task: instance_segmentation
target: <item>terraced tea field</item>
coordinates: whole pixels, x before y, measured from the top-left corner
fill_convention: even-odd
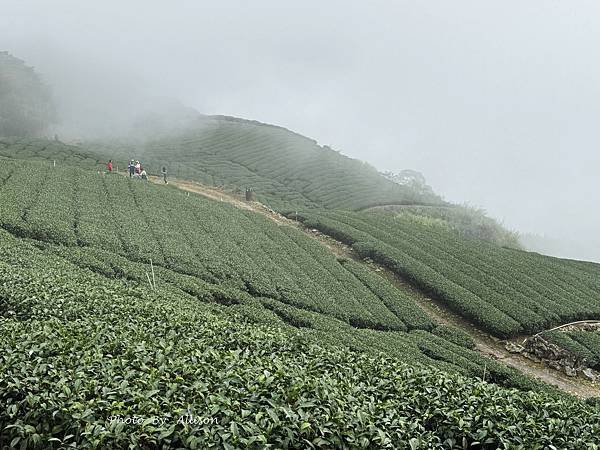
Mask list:
[[[329,314],[356,326],[380,329],[407,330],[407,325],[383,303],[381,299],[365,286],[324,249],[287,227],[276,227],[260,216],[193,196],[189,197],[175,190],[158,188],[116,176],[100,176],[95,173],[17,163],[7,163],[4,183],[0,190],[3,201],[0,207],[0,220],[2,227],[17,235],[69,246],[94,247],[124,256],[133,261],[148,263],[151,259],[155,265],[200,278],[208,282],[219,283],[263,297],[269,297],[312,311]],[[416,308],[407,298],[398,298],[396,310]]]
[[[509,444],[525,441],[530,445],[554,445],[563,448],[592,448],[600,429],[600,412],[596,407],[550,393],[525,393],[419,366],[410,367],[394,358],[351,350],[310,339],[292,327],[277,328],[255,325],[229,307],[197,301],[201,291],[206,298],[215,294],[196,285],[196,296],[163,282],[158,293],[144,288],[143,284],[123,278],[112,279],[76,265],[35,242],[18,239],[0,229],[0,347],[0,443],[10,448],[236,448],[293,447],[300,441],[310,447],[403,448],[410,442],[413,448],[443,448],[454,442]]]
[[[103,155],[96,155],[78,146],[65,144],[60,142],[43,139],[29,138],[20,138],[0,137],[0,158],[19,159],[19,160],[52,162],[56,161],[57,164],[65,166],[81,167],[89,169],[98,169],[103,168],[106,162]]]
[[[315,446],[375,446],[397,448],[408,439],[421,446],[443,445],[439,429],[444,426],[444,440],[467,436],[470,442],[490,434],[495,443],[500,431],[473,419],[471,429],[458,431],[455,420],[471,417],[460,405],[476,391],[479,401],[495,405],[495,427],[504,427],[503,415],[510,414],[512,423],[525,423],[546,412],[533,406],[551,403],[556,420],[569,416],[570,430],[558,429],[567,446],[592,442],[596,427],[596,409],[559,396],[552,390],[474,352],[455,330],[435,326],[407,295],[352,260],[339,260],[301,233],[253,214],[164,187],[160,188],[116,176],[17,162],[6,162],[0,190],[2,227],[20,238],[1,233],[3,319],[2,346],[12,350],[0,359],[11,382],[0,393],[7,408],[0,411],[6,441],[27,446],[123,446],[184,445],[189,447],[286,445],[301,438]],[[386,410],[402,411],[402,406],[419,404],[434,405],[439,394],[439,407],[453,409],[457,417],[441,423],[424,410],[421,414],[424,425],[390,426],[387,416],[371,411],[387,395]],[[397,363],[398,359],[423,367],[428,366],[548,394],[508,394],[491,385]],[[503,439],[511,443],[514,433],[533,442],[558,442],[541,420],[539,428],[513,428]],[[107,416],[170,417],[170,427],[149,422],[138,428],[107,422]],[[327,394],[343,401],[345,413],[312,409],[322,401],[313,397],[317,380]],[[192,429],[176,419],[191,412],[178,404],[193,404],[193,415],[215,419],[219,423]],[[155,294],[145,283],[152,257],[159,288]],[[336,415],[333,436],[324,427],[324,415]],[[518,419],[515,413],[524,400],[530,409]],[[232,397],[232,373],[240,381]],[[353,379],[368,396],[356,395]],[[187,378],[204,380],[190,388]],[[37,385],[23,374],[39,375]],[[444,389],[432,388],[445,376]],[[269,413],[260,417],[267,401]],[[336,370],[323,372],[324,364]],[[158,373],[143,368],[159,367]],[[94,365],[102,370],[86,371]],[[362,425],[353,421],[360,415]],[[54,397],[57,388],[64,394]]]
[[[377,213],[372,214],[336,211],[302,212],[300,219],[308,226],[315,228],[351,246],[361,257],[370,258],[387,267],[414,285],[438,299],[458,313],[496,336],[507,337],[544,330],[554,325],[584,319],[600,319],[600,282],[598,265],[568,261],[516,250],[501,248],[479,241],[460,238],[457,233],[433,222],[425,222],[414,216]]]
[[[446,448],[483,443],[494,448],[522,444],[563,448],[593,448],[600,428],[600,411],[593,401],[584,403],[475,351],[472,339],[461,330],[437,323],[419,307],[412,291],[395,285],[354,259],[339,257],[298,229],[279,224],[255,212],[183,192],[172,186],[157,186],[129,178],[43,162],[0,160],[0,344],[4,350],[0,358],[0,445],[25,448],[140,448],[235,448],[294,447],[301,441],[308,447]],[[541,286],[555,276],[552,299],[561,304],[566,286],[576,283],[580,292],[597,292],[595,265],[552,259],[461,240],[449,230],[417,222],[359,213],[329,211],[300,214],[305,223],[352,245],[358,254],[372,258],[435,294],[449,292],[466,303],[473,301],[487,324],[486,302],[505,300],[528,282],[531,290],[521,295],[544,294]],[[481,275],[479,282],[487,291],[458,285],[478,275],[465,257],[483,258],[477,269],[488,275],[510,261],[513,267],[534,267],[504,292]],[[199,425],[186,423],[186,416],[211,420]],[[135,425],[120,423],[118,418],[141,418]],[[515,271],[494,277],[506,284]]]
[[[16,236],[36,240],[40,246],[77,264],[109,277],[123,277],[145,285],[153,264],[159,283],[179,288],[202,301],[226,305],[256,321],[297,328],[319,340],[346,345],[362,351],[382,351],[413,361],[432,365],[480,378],[485,372],[488,380],[509,386],[544,388],[518,372],[481,356],[467,348],[435,335],[436,324],[418,307],[409,293],[398,289],[353,261],[337,258],[323,246],[292,227],[280,226],[255,213],[165,187],[160,187],[116,175],[102,175],[71,168],[55,168],[42,164],[7,161],[5,175],[1,182],[0,226]]]
[[[277,210],[312,207],[359,209],[380,204],[442,204],[440,198],[435,195],[417,192],[410,188],[393,183],[378,173],[376,169],[363,162],[349,158],[329,148],[317,145],[315,141],[279,127],[225,117],[207,117],[189,132],[141,141],[122,141],[87,143],[81,147],[67,146],[57,143],[36,140],[0,139],[0,155],[29,159],[57,160],[61,164],[90,167],[111,159],[124,170],[131,158],[141,160],[150,173],[157,174],[164,165],[172,177],[200,182],[210,186],[222,186],[242,192],[248,187],[253,188],[259,200]]]

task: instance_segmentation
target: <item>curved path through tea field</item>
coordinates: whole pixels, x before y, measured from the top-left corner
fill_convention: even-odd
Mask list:
[[[226,192],[218,188],[208,186],[195,182],[173,178],[169,180],[169,185],[188,192],[201,195],[214,200],[228,203],[237,207],[261,214],[281,225],[289,226],[299,229],[328,248],[332,252],[341,257],[351,258],[368,266],[375,272],[391,281],[401,290],[410,291],[417,302],[429,315],[439,323],[455,326],[468,333],[472,338],[478,351],[483,354],[517,369],[530,376],[541,380],[571,394],[581,398],[600,397],[600,382],[592,382],[581,378],[569,377],[559,371],[550,368],[542,362],[534,361],[520,354],[514,354],[507,351],[505,347],[506,342],[491,336],[478,328],[460,316],[452,312],[440,302],[430,298],[414,288],[395,274],[385,268],[368,261],[361,260],[350,247],[333,239],[313,229],[307,228],[301,223],[287,218],[259,202],[249,202],[240,196]],[[161,177],[151,176],[150,181],[157,184],[164,184]],[[510,341],[519,344],[528,336],[517,336]]]

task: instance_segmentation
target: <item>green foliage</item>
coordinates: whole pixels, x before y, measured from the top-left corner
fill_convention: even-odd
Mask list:
[[[336,211],[307,211],[298,216],[308,227],[315,228],[349,245],[363,258],[369,258],[387,267],[420,289],[445,302],[454,310],[499,337],[509,337],[525,332],[539,331],[552,325],[582,319],[600,318],[600,284],[596,275],[597,265],[582,266],[555,258],[503,248],[478,240],[464,239],[459,233],[434,223],[425,224],[410,217]]]
[[[443,325],[438,325],[432,332],[433,334],[453,343],[466,348],[471,349],[475,348],[475,343],[470,335],[464,331],[458,328],[453,326]]]
[[[373,293],[379,297],[386,306],[404,322],[409,329],[423,329],[428,330],[432,329],[434,325],[430,317],[405,293],[396,288],[383,278],[376,275],[362,265],[349,260],[344,260],[342,263],[344,267],[352,273],[366,285]]]
[[[141,286],[148,286],[148,276],[154,270],[159,289],[193,298],[197,301],[225,307],[224,313],[237,312],[253,322],[292,329],[319,342],[327,342],[365,352],[382,352],[408,361],[441,367],[446,370],[478,377],[488,361],[470,354],[472,370],[467,371],[452,359],[427,356],[422,346],[406,330],[432,330],[435,324],[415,303],[410,293],[400,290],[355,262],[337,259],[323,246],[293,228],[279,226],[264,217],[226,205],[122,177],[13,161],[6,164],[6,177],[0,187],[0,194],[5,201],[0,206],[0,226],[18,236],[32,239],[35,246],[108,278],[124,279]],[[520,387],[522,382],[514,377],[506,377],[501,384]],[[436,339],[441,349],[452,342]],[[544,390],[541,382],[535,389]]]
[[[0,443],[13,448],[282,448],[544,448],[597,448],[597,437],[600,432],[600,412],[595,406],[549,393],[521,392],[420,366],[412,367],[379,353],[362,353],[326,344],[315,344],[310,334],[249,324],[236,314],[231,316],[165,284],[157,294],[123,278],[112,279],[77,266],[48,250],[57,247],[46,243],[39,248],[0,231],[0,348]],[[405,336],[443,357],[471,361],[468,349],[455,345],[447,347],[448,357],[438,351],[447,342],[422,330],[413,333],[385,332]],[[359,330],[355,336],[378,334],[373,330]]]
[[[508,230],[495,220],[487,216],[486,211],[466,204],[449,207],[420,207],[416,206],[409,209],[400,210],[401,215],[412,216],[417,220],[429,219],[445,225],[455,230],[462,236],[466,238],[477,239],[492,243],[499,246],[517,249],[521,248],[519,241],[519,234]]]
[[[68,145],[58,141],[50,141],[45,139],[16,137],[0,137],[0,155],[7,158],[32,161],[37,160],[52,164],[54,160],[60,166],[68,165],[70,166],[89,169],[103,169],[106,162],[101,155],[96,155],[89,152],[80,147],[72,145]]]
[[[336,259],[327,249],[291,227],[282,227],[258,215],[174,190],[71,167],[99,168],[106,158],[124,161],[141,155],[154,171],[166,164],[170,174],[232,189],[253,187],[261,200],[278,209],[300,210],[316,206],[356,209],[384,203],[442,203],[431,191],[398,186],[383,179],[373,168],[280,128],[221,117],[203,119],[202,130],[141,143],[98,143],[92,151],[39,139],[0,138],[0,156],[45,160],[46,165],[4,161],[0,182],[0,228],[0,267],[0,448],[41,448],[597,448],[600,413],[593,401],[584,404],[475,351],[471,336],[455,328],[435,324],[415,302],[411,294],[352,260]],[[299,213],[306,226],[314,227],[350,245],[360,256],[372,258],[500,337],[538,329],[558,321],[600,315],[600,266],[553,259],[464,239],[466,230],[494,231],[488,241],[498,232],[476,213],[453,217],[428,212],[400,217],[334,211]],[[574,333],[567,338],[590,361],[598,356],[596,336]],[[154,271],[158,290],[149,289],[148,279]],[[110,418],[141,418],[135,425]],[[189,423],[182,419],[206,418],[209,422]]]
[[[7,178],[0,188],[0,194],[4,200],[0,206],[0,225],[17,235],[67,246],[91,247],[115,253],[130,261],[148,264],[151,260],[156,267],[199,278],[203,281],[259,297],[271,298],[300,308],[334,317],[358,328],[406,330],[401,311],[391,309],[387,297],[382,298],[367,286],[323,247],[296,230],[276,226],[267,219],[252,213],[193,196],[189,197],[179,191],[163,189],[123,177],[16,162],[6,162]],[[419,315],[419,310],[411,299],[405,297],[407,315]],[[420,311],[421,320],[410,327],[431,327]],[[127,269],[103,268],[103,272],[124,273]],[[230,296],[223,294],[220,301],[231,303]]]
[[[29,150],[37,157],[82,167],[89,167],[90,160],[106,161],[111,159],[124,170],[130,158],[141,159],[149,173],[158,174],[163,166],[167,167],[171,177],[197,181],[210,186],[222,186],[230,191],[242,193],[248,187],[253,188],[258,200],[276,210],[292,210],[312,206],[358,209],[379,204],[442,204],[441,199],[433,193],[398,185],[388,180],[375,169],[364,162],[347,157],[327,147],[320,146],[314,141],[279,127],[231,118],[208,116],[198,121],[189,131],[136,141],[107,141],[86,143],[82,148],[70,147],[61,155],[41,141],[16,143],[38,148]],[[11,156],[7,150],[6,155],[20,158],[28,156],[20,151]]]

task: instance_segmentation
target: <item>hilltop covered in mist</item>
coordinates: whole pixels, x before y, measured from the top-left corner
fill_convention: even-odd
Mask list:
[[[51,124],[55,122],[57,117],[55,107],[50,88],[45,84],[33,68],[29,66],[22,60],[5,51],[0,51],[0,136],[38,136],[43,135]]]

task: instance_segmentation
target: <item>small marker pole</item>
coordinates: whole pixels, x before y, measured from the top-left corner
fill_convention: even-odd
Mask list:
[[[155,290],[156,290],[156,286],[154,270],[152,261],[150,258],[150,262],[152,274],[152,278],[154,289]]]
[[[154,289],[151,282],[150,277],[147,271],[146,273],[147,279],[152,290],[154,290]]]

